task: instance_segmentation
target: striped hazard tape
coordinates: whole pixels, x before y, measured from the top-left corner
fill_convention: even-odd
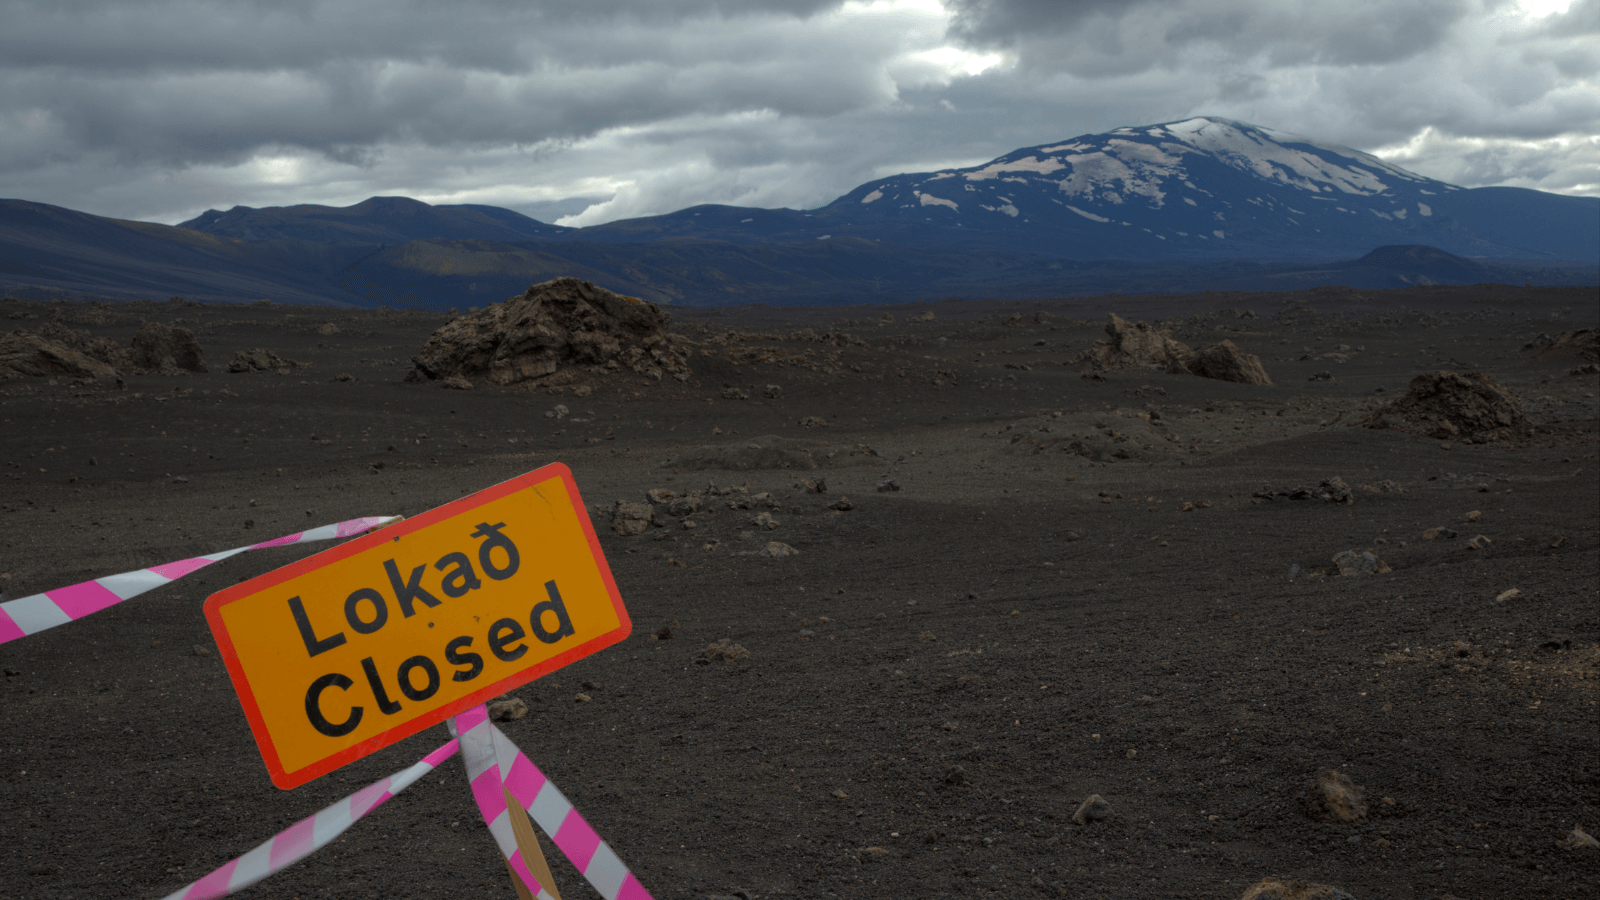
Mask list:
[[[0,645],[86,616],[166,584],[213,563],[250,550],[353,536],[401,520],[399,516],[359,518],[288,535],[269,541],[101,578],[5,602],[0,604]]]
[[[241,890],[299,861],[333,840],[367,814],[426,775],[459,750],[459,741],[452,740],[411,767],[380,780],[286,829],[259,846],[182,889],[167,896],[164,900],[213,900]]]
[[[508,803],[509,797],[519,804],[605,900],[653,900],[649,894],[606,843],[598,835],[554,784],[491,722],[483,705],[450,719],[451,732],[459,739],[471,786],[482,815],[510,866],[530,889],[540,884],[521,855],[514,831],[516,823]]]
[[[449,720],[455,738],[412,766],[371,785],[280,832],[270,840],[169,896],[163,900],[213,900],[236,892],[286,868],[331,842],[364,816],[435,769],[440,764],[461,749],[476,802],[509,867],[537,900],[560,900],[532,833],[523,833],[521,843],[538,856],[525,861],[516,831],[526,828],[530,816],[606,900],[653,900],[647,891],[548,778],[490,721],[483,705]],[[511,804],[523,818],[520,825],[512,815]]]

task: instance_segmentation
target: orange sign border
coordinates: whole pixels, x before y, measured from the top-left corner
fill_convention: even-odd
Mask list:
[[[204,605],[204,612],[273,783],[284,790],[297,787],[531,681],[625,639],[633,627],[569,467],[558,461],[405,520],[379,528],[322,552],[210,595]],[[368,739],[295,771],[285,772],[221,615],[221,607],[334,563],[521,490],[529,489],[558,477],[571,500],[618,619],[618,627],[436,709],[420,714]]]

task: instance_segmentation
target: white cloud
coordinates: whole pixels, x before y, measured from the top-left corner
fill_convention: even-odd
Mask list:
[[[603,198],[569,220],[584,224],[708,203],[811,207],[884,174],[979,164],[1014,149],[1126,125],[1218,114],[1369,150],[1426,175],[1469,185],[1509,184],[1600,196],[1600,0],[1354,0],[1344,4],[1290,0],[765,0],[471,0],[443,6],[412,0],[303,0],[274,4],[210,4],[188,1],[0,2],[0,193],[116,216],[176,222],[210,207],[353,203],[373,195],[531,207],[572,197]]]

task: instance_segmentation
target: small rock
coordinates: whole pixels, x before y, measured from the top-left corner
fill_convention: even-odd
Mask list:
[[[440,383],[442,388],[457,390],[469,390],[473,387],[470,381],[465,377],[461,375],[451,375],[443,378]]]
[[[1315,820],[1339,824],[1351,824],[1366,821],[1367,807],[1364,801],[1362,789],[1353,783],[1346,774],[1329,768],[1317,771],[1313,782],[1303,799],[1309,815]]]
[[[1449,539],[1453,539],[1458,536],[1458,532],[1443,526],[1426,529],[1422,535],[1423,540]]]
[[[1109,819],[1112,814],[1110,804],[1099,795],[1095,794],[1088,797],[1078,808],[1072,817],[1072,821],[1081,826]]]
[[[487,709],[490,718],[494,721],[507,722],[525,717],[528,712],[527,704],[520,698],[513,697],[489,703]]]
[[[357,381],[356,377],[348,373],[337,373],[332,381],[347,383]]]
[[[624,535],[637,535],[647,530],[654,523],[654,509],[646,503],[617,500],[612,509],[611,527],[614,532]]]
[[[919,634],[918,638],[920,642],[927,643],[935,642],[937,639],[933,633],[926,631]]]
[[[761,556],[778,559],[794,556],[800,554],[797,549],[785,543],[776,541],[770,541],[760,553]]]
[[[1480,521],[1482,517],[1481,511],[1475,510],[1465,514],[1464,521],[1470,523],[1474,523]]]
[[[1494,602],[1499,603],[1514,599],[1521,596],[1521,591],[1516,588],[1511,588],[1497,595]]]
[[[574,696],[574,701],[582,703],[591,702],[593,697],[586,693],[579,693]]]
[[[901,487],[898,483],[896,479],[891,478],[876,484],[876,491],[881,492],[901,491]]]
[[[799,483],[806,492],[819,494],[826,493],[827,487],[825,479],[802,479]]]
[[[957,765],[946,771],[941,780],[946,784],[951,785],[958,785],[967,783],[967,779],[965,771],[963,767]]]
[[[210,648],[203,645],[197,645],[192,646],[192,655],[199,657],[207,657],[212,655],[212,652]]]
[[[750,653],[745,648],[727,638],[723,638],[711,643],[703,653],[703,658],[710,660],[732,661],[750,658]]]
[[[1242,896],[1240,900],[1354,900],[1351,894],[1329,886],[1296,879],[1281,879],[1273,877],[1264,879],[1248,888]]]
[[[808,416],[799,420],[798,424],[802,427],[827,427],[828,423],[825,419],[813,416]]]
[[[850,795],[841,789],[836,789],[829,794],[836,799],[847,799]]]
[[[695,495],[674,498],[668,502],[666,511],[671,517],[684,517],[699,511],[702,504],[702,497]]]
[[[773,384],[767,384],[764,390],[764,396],[770,399],[781,399],[783,392],[782,386]]]
[[[1558,846],[1568,850],[1595,850],[1600,849],[1600,841],[1582,829],[1580,825],[1575,825],[1572,830],[1563,840],[1558,842]]]
[[[751,520],[750,524],[769,531],[778,528],[780,523],[772,517],[770,513],[763,512],[759,514]]]
[[[736,400],[745,400],[749,398],[748,394],[742,390],[732,387],[728,387],[723,390],[721,395],[723,399]]]
[[[1393,570],[1370,551],[1345,550],[1335,555],[1332,560],[1338,568],[1339,576],[1358,576],[1387,573]]]
[[[1472,538],[1467,545],[1470,549],[1479,550],[1485,550],[1492,542],[1487,536],[1480,534]]]
[[[671,490],[662,488],[655,488],[647,491],[646,496],[649,501],[654,504],[658,504],[665,503],[678,497],[677,493]]]
[[[671,625],[664,625],[652,634],[651,638],[655,640],[667,640],[672,638],[674,633]]]
[[[1553,549],[1561,547],[1565,542],[1565,537],[1559,535],[1551,538],[1548,543],[1549,547]]]
[[[854,509],[853,503],[846,497],[842,497],[830,505],[829,508],[838,511],[849,511]]]
[[[1068,531],[1065,536],[1064,539],[1069,542],[1076,541],[1081,539],[1081,535],[1074,531]]]

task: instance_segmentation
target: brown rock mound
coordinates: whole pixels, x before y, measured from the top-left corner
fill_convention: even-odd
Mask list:
[[[1444,439],[1459,439],[1478,443],[1525,438],[1532,434],[1532,429],[1522,412],[1520,403],[1487,375],[1476,372],[1464,374],[1443,370],[1413,377],[1406,395],[1370,413],[1359,423],[1368,428],[1389,428]]]
[[[1078,361],[1096,368],[1120,368],[1145,367],[1162,368],[1172,374],[1183,374],[1247,384],[1272,385],[1258,357],[1244,352],[1228,339],[1214,346],[1197,351],[1172,338],[1169,332],[1158,329],[1144,322],[1131,323],[1112,312],[1106,326],[1107,339],[1097,341]]]
[[[298,362],[281,357],[275,352],[262,348],[237,351],[235,358],[229,365],[227,371],[231,373],[239,373],[297,368],[302,365]]]
[[[1567,355],[1576,355],[1592,363],[1600,363],[1600,329],[1591,328],[1561,333],[1544,341],[1537,358],[1542,359],[1554,356]]]
[[[1333,887],[1297,879],[1266,878],[1246,890],[1240,900],[1353,900],[1352,895]]]
[[[1157,329],[1145,322],[1131,323],[1114,313],[1109,313],[1105,331],[1109,338],[1097,341],[1079,360],[1099,368],[1157,367],[1162,368],[1182,367],[1182,360],[1191,355],[1191,348],[1172,338],[1168,332]]]
[[[578,380],[580,369],[596,373],[616,372],[626,368],[655,380],[667,375],[687,381],[686,353],[673,348],[665,329],[669,316],[653,303],[621,295],[576,278],[564,277],[530,287],[524,294],[456,319],[436,331],[413,360],[415,369],[405,379],[413,383],[451,377],[480,378],[499,385],[556,386]]]
[[[26,377],[41,377],[94,378],[117,375],[116,368],[104,361],[93,357],[67,343],[20,329],[0,337],[0,381]]]
[[[1265,371],[1258,356],[1246,353],[1226,338],[1218,344],[1196,352],[1183,361],[1183,369],[1193,375],[1232,382],[1256,385],[1271,385],[1272,381]]]
[[[203,361],[203,352],[192,331],[185,328],[174,328],[162,323],[145,323],[134,336],[131,350],[127,357],[127,367],[136,373],[168,375],[191,373],[203,373],[207,371]]]

